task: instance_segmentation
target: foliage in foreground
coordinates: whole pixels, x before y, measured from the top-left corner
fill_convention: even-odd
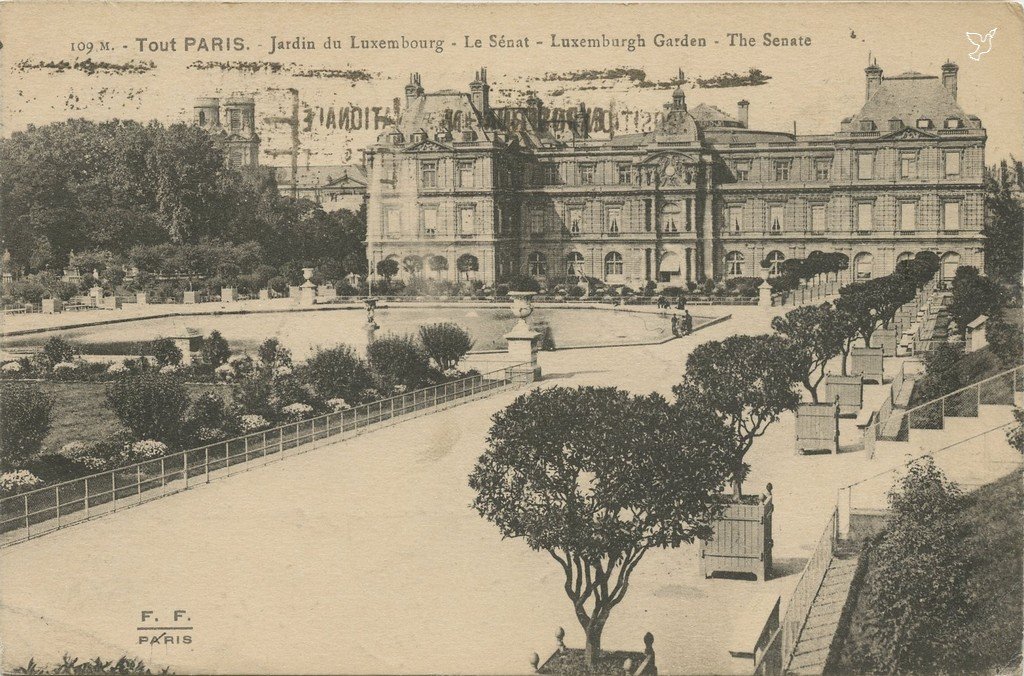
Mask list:
[[[864,670],[876,673],[930,672],[943,671],[958,663],[968,644],[966,628],[970,615],[970,557],[964,543],[967,533],[963,516],[965,500],[959,488],[945,477],[929,455],[908,466],[907,472],[889,494],[889,509],[884,532],[871,554],[872,567],[865,581],[872,597],[863,632],[867,638],[855,659]]]
[[[15,469],[23,466],[25,462],[39,451],[46,436],[50,431],[53,400],[44,393],[37,383],[4,383],[0,388],[0,469]]]
[[[601,649],[601,635],[612,609],[625,597],[631,574],[650,548],[672,548],[712,535],[712,521],[720,511],[722,488],[731,469],[731,433],[715,413],[688,400],[675,407],[659,395],[637,396],[615,388],[582,387],[574,389],[555,387],[523,394],[494,416],[485,451],[468,479],[476,495],[472,506],[507,538],[522,538],[534,550],[547,552],[562,568],[565,578],[564,587],[586,636],[586,661],[592,666]]]
[[[117,662],[106,661],[99,657],[84,662],[65,653],[61,663],[47,666],[38,664],[34,659],[30,659],[27,665],[13,669],[11,674],[73,674],[77,675],[112,674],[132,674],[149,675],[154,673],[142,660],[122,656]],[[155,673],[162,674],[172,674],[168,667]]]

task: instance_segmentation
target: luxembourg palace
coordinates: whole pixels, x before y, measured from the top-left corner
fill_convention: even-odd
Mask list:
[[[939,254],[946,277],[960,264],[982,266],[984,213],[983,173],[986,133],[979,118],[965,113],[957,102],[957,65],[946,62],[938,76],[910,72],[887,77],[875,62],[867,67],[864,104],[831,135],[800,135],[749,128],[749,103],[739,100],[735,116],[707,104],[689,105],[681,88],[673,92],[653,131],[592,139],[588,124],[554,125],[538,97],[529,93],[519,107],[491,107],[486,69],[479,70],[466,93],[452,90],[426,93],[417,73],[406,86],[402,115],[366,150],[368,254],[371,271],[386,257],[397,260],[401,276],[414,272],[438,279],[478,279],[490,285],[519,272],[550,283],[570,275],[582,275],[637,288],[652,280],[661,285],[761,274],[762,262],[773,273],[781,261],[819,251],[845,253],[856,279],[888,274],[899,260],[926,249]]]

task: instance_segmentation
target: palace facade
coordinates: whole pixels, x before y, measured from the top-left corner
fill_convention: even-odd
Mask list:
[[[740,100],[735,117],[706,104],[689,107],[683,89],[674,91],[655,131],[593,139],[586,124],[551,125],[540,100],[531,94],[521,106],[492,108],[485,68],[479,71],[467,91],[425,92],[418,74],[410,78],[400,119],[366,150],[368,205],[368,256],[371,271],[386,257],[397,260],[400,273],[455,280],[474,277],[490,284],[522,272],[549,283],[569,275],[583,275],[639,288],[648,281],[676,285],[713,278],[761,275],[762,260],[774,271],[783,260],[821,251],[847,254],[855,276],[864,279],[889,273],[898,261],[927,249],[941,256],[943,276],[950,277],[960,264],[982,267],[984,214],[983,170],[986,133],[979,118],[965,113],[957,102],[957,65],[947,62],[938,77],[911,72],[886,78],[876,63],[866,68],[865,102],[830,135],[800,135],[749,128],[749,103]]]

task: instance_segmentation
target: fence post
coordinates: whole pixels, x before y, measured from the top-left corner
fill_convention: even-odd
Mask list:
[[[30,523],[28,501],[28,497],[26,493],[23,497],[23,504],[25,519],[26,538],[30,537]]]
[[[112,495],[112,500],[113,504],[112,511],[116,512],[117,502],[117,498],[116,494],[117,490],[116,481],[116,475],[112,469],[110,472],[111,477]]]
[[[395,399],[393,396],[390,400],[390,417],[393,419],[395,416]]]
[[[981,411],[980,413],[981,399],[980,392],[981,388],[980,384],[976,387],[977,403],[977,413],[980,417]]]
[[[249,452],[248,445],[249,436],[243,437],[245,459],[247,466],[249,462]]]
[[[189,470],[188,465],[188,450],[183,452],[183,469],[185,489],[189,488],[188,487]]]
[[[141,502],[141,464],[136,464],[137,493]]]
[[[278,428],[279,446],[279,457],[283,457],[284,450],[283,443],[283,427],[279,426]]]
[[[60,518],[61,514],[60,509],[60,483],[54,487],[55,495],[56,511],[56,515],[57,527],[60,528]]]
[[[209,483],[210,479],[209,454],[209,446],[204,448],[205,464],[206,483]]]
[[[166,481],[165,460],[163,456],[160,458],[161,470],[161,488],[166,488]]]
[[[262,442],[261,444],[263,457],[264,459],[264,464],[266,464],[266,459],[267,455],[266,448],[266,433],[265,429],[262,433]]]
[[[85,509],[86,519],[90,518],[89,517],[89,492],[88,477],[85,477],[84,482],[84,489]]]

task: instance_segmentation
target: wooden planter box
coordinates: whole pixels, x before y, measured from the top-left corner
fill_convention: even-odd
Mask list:
[[[183,304],[194,304],[198,303],[198,292],[192,291],[185,291],[183,294]]]
[[[715,536],[709,541],[699,540],[700,572],[706,578],[715,573],[738,573],[751,574],[763,581],[769,578],[772,568],[772,520],[773,506],[770,502],[753,504],[733,503],[727,505],[721,516],[713,522]]]
[[[41,302],[41,311],[45,314],[50,314],[61,313],[63,310],[63,302],[58,298],[44,298]]]
[[[863,406],[863,379],[861,375],[852,375],[848,376],[829,374],[826,378],[826,392],[825,401],[830,402],[837,402],[839,407],[839,415],[843,417],[855,417]]]
[[[799,404],[796,414],[796,449],[798,453],[823,452],[838,454],[839,446],[839,405],[835,403],[823,403],[816,404]]]
[[[895,328],[880,328],[875,331],[872,336],[873,347],[881,348],[883,356],[888,357],[895,356],[896,352],[899,331]]]
[[[221,302],[235,302],[238,298],[237,289],[233,287],[222,287],[220,295]]]
[[[852,347],[851,352],[851,372],[855,375],[862,375],[865,382],[883,383],[883,352],[881,347]]]

